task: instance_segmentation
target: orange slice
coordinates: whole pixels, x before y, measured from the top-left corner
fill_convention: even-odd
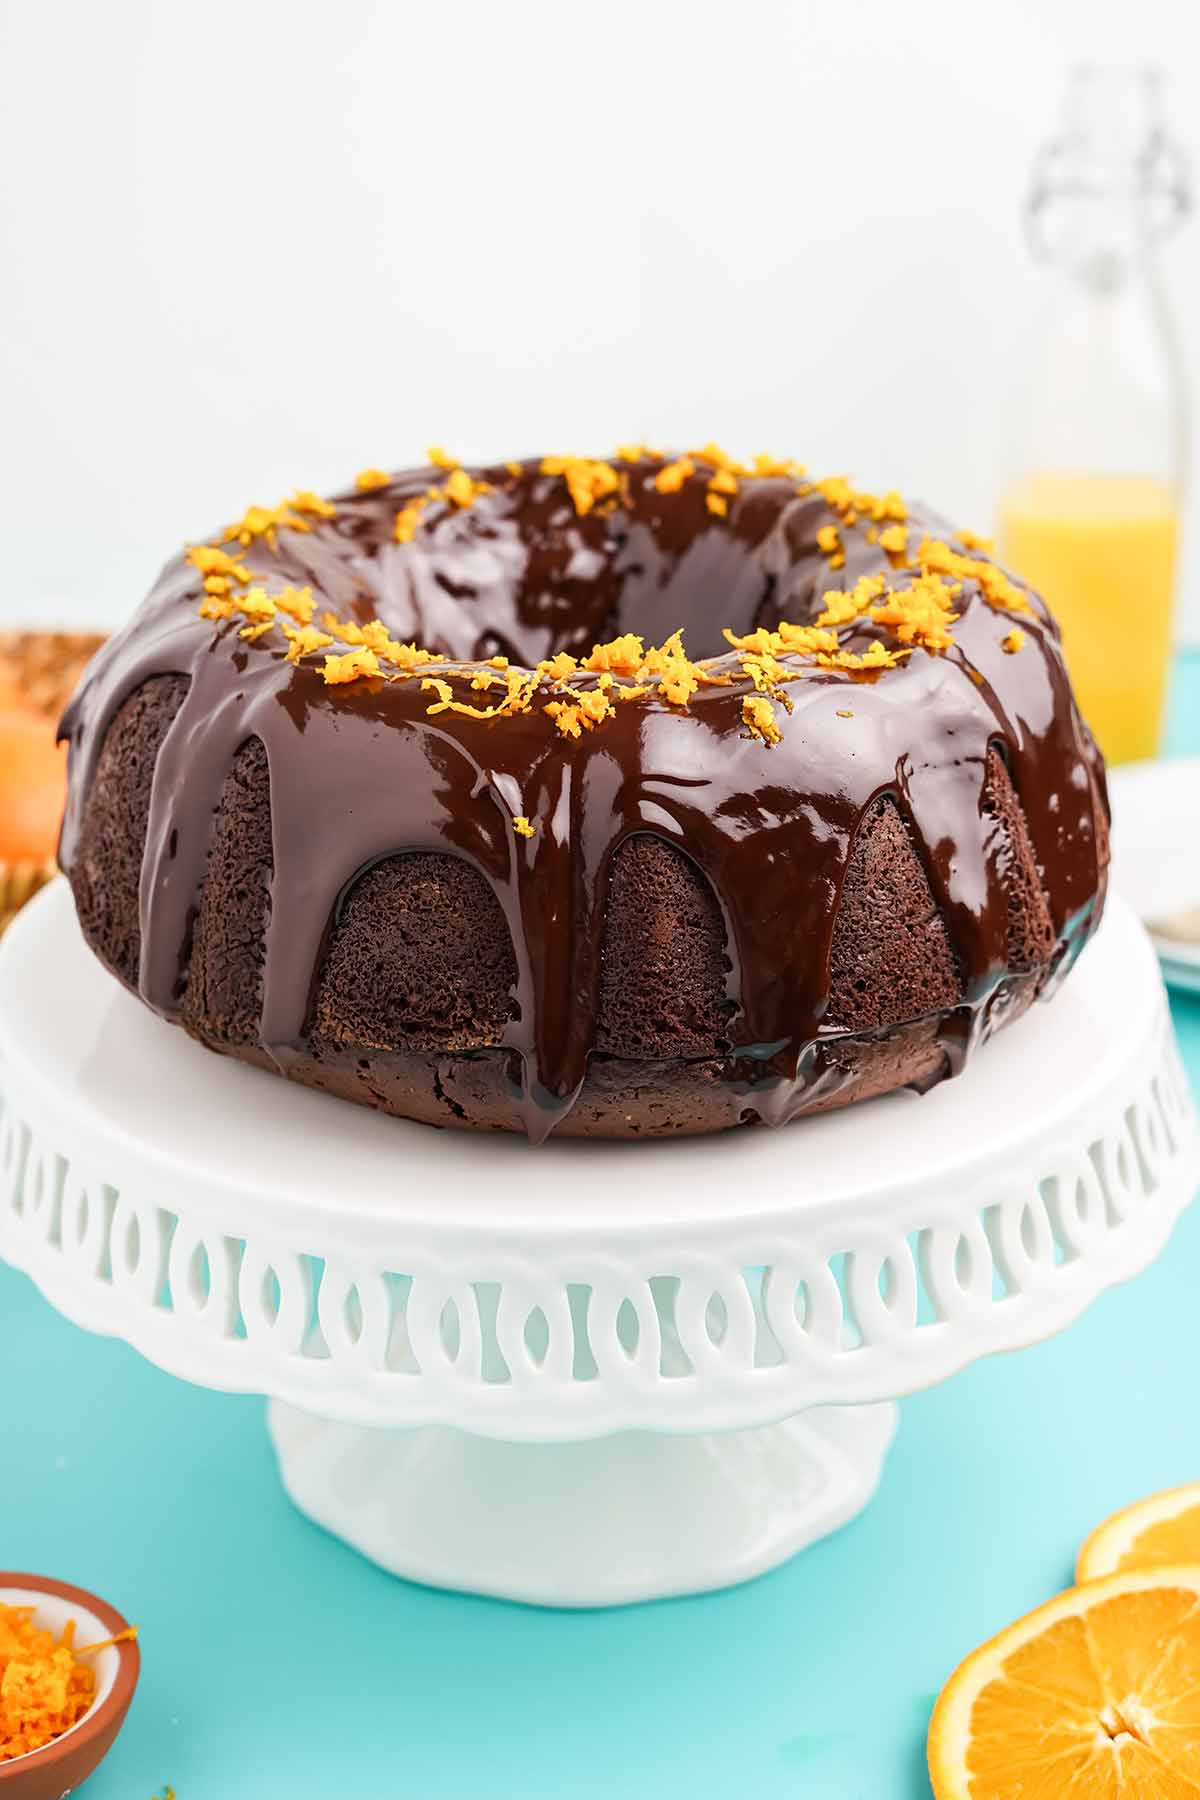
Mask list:
[[[1112,1515],[1093,1531],[1080,1550],[1075,1578],[1080,1584],[1125,1569],[1141,1569],[1200,1561],[1200,1481],[1158,1493]]]
[[[1011,1626],[968,1657],[947,1683],[934,1710],[928,1737],[929,1770],[936,1800],[1152,1800],[1200,1800],[1200,1563],[1116,1574],[1067,1591]]]

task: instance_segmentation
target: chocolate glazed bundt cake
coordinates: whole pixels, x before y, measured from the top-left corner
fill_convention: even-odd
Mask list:
[[[468,470],[440,452],[414,473],[363,472],[350,492],[260,509],[174,559],[127,628],[100,652],[65,716],[71,786],[60,851],[87,942],[128,988],[210,1048],[384,1112],[437,1125],[558,1135],[652,1137],[792,1119],[904,1086],[922,1090],[959,1071],[975,1046],[1057,984],[1099,921],[1107,860],[1103,766],[1073,703],[1053,622],[1042,603],[992,562],[983,544],[922,510],[762,456],[746,467],[714,447],[671,458],[638,445],[606,461],[553,457]]]

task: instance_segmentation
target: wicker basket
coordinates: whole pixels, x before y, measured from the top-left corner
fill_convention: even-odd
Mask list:
[[[0,859],[0,934],[1,936],[17,912],[36,892],[57,874],[57,864],[51,859],[41,862],[6,862]]]
[[[76,687],[88,663],[106,639],[101,633],[45,632],[31,631],[0,632],[0,677],[8,673],[26,705],[55,723]]]
[[[53,724],[73,692],[88,661],[104,641],[103,634],[27,631],[0,632],[0,685],[6,683],[18,693],[23,705]],[[0,935],[18,910],[58,872],[55,860],[10,862],[0,857]]]

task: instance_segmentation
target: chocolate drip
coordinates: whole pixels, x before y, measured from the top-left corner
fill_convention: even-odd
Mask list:
[[[140,996],[163,1016],[178,1014],[186,987],[188,950],[222,785],[241,745],[259,739],[269,767],[274,865],[259,1032],[263,1049],[283,1069],[303,1052],[314,982],[337,902],[364,869],[398,851],[431,850],[463,857],[492,884],[509,926],[517,970],[514,1016],[500,1041],[521,1055],[525,1127],[538,1140],[571,1110],[594,1048],[608,886],[614,853],[630,835],[649,832],[684,850],[707,877],[724,913],[730,969],[730,1053],[742,1068],[748,1107],[769,1123],[783,1123],[839,1079],[831,1049],[845,1030],[827,1021],[831,937],[853,841],[872,804],[889,794],[906,820],[964,972],[962,1004],[938,1029],[952,1071],[984,1034],[1006,975],[1007,898],[999,847],[982,809],[988,750],[999,745],[1020,797],[1057,939],[1056,978],[1095,928],[1103,886],[1097,840],[1103,773],[1068,689],[1056,629],[1039,599],[1019,621],[1028,639],[1016,656],[1000,647],[1014,621],[965,583],[953,647],[868,676],[814,669],[786,689],[794,707],[774,747],[745,734],[740,701],[752,689],[731,657],[732,686],[701,688],[685,711],[648,694],[574,741],[539,711],[484,721],[447,712],[431,718],[418,680],[326,687],[317,666],[287,663],[275,635],[256,645],[198,616],[202,578],[183,556],[171,563],[129,626],[100,653],[62,723],[71,747],[70,792],[60,857],[70,872],[98,754],[120,704],[152,675],[184,674],[190,683],[155,766],[140,892]],[[671,495],[656,491],[653,464],[629,464],[619,505],[579,517],[562,481],[527,465],[478,471],[493,487],[467,507],[431,505],[410,543],[393,542],[395,511],[439,479],[432,469],[399,476],[386,489],[338,496],[336,518],[239,553],[258,581],[310,582],[342,617],[381,618],[395,636],[463,661],[504,653],[523,666],[630,631],[657,642],[680,625],[694,657],[727,653],[722,631],[814,621],[829,589],[880,571],[905,584],[860,526],[843,528],[847,567],[833,575],[816,535],[832,518],[824,499],[788,480],[744,479],[724,519],[706,510],[703,471]],[[934,515],[913,512],[910,536],[954,536]],[[862,649],[883,629],[860,621],[848,643]],[[512,816],[525,813],[538,827],[531,840],[514,834]]]

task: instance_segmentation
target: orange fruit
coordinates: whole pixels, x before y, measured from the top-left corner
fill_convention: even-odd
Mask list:
[[[1143,1570],[1128,1570],[1068,1590],[1008,1628],[968,1657],[943,1688],[929,1725],[928,1768],[936,1800],[1115,1800],[1196,1800],[1200,1792],[1200,1563]]]
[[[1076,1570],[1076,1580],[1081,1583],[1125,1569],[1144,1568],[1200,1561],[1200,1481],[1157,1493],[1112,1515],[1093,1531],[1080,1550]]]
[[[54,725],[33,713],[14,708],[0,712],[0,861],[44,861],[54,856],[65,797],[66,775],[65,751],[54,743]]]

